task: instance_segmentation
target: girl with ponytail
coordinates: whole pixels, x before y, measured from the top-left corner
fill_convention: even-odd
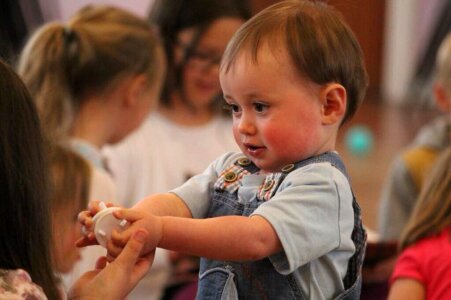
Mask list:
[[[100,150],[103,146],[119,142],[140,125],[147,115],[158,97],[162,80],[165,72],[165,60],[161,44],[154,28],[145,20],[118,8],[107,6],[87,6],[79,11],[66,23],[55,22],[44,25],[33,34],[24,48],[19,60],[18,71],[29,90],[36,104],[46,139],[60,143],[68,143],[70,148],[82,155],[91,164],[92,172],[90,198],[102,201],[122,203],[116,196],[116,188]],[[85,271],[94,267],[96,258],[106,253],[103,248],[97,246],[85,251],[82,260],[75,268],[67,283],[72,284],[72,278],[76,278]]]

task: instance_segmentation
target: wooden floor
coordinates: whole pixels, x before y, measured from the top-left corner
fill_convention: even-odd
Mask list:
[[[344,125],[339,136],[337,147],[346,164],[352,182],[353,188],[362,209],[364,225],[372,229],[377,229],[379,199],[381,192],[381,188],[393,158],[400,151],[414,138],[420,127],[438,115],[437,110],[414,107],[409,108],[389,105],[380,99],[375,99],[367,99],[349,124]],[[374,137],[373,149],[365,155],[356,155],[346,146],[345,137],[349,129],[359,125],[363,125],[370,129]]]

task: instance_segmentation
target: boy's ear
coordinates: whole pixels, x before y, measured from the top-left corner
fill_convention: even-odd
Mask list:
[[[124,105],[127,107],[135,106],[140,100],[141,99],[141,95],[148,89],[148,85],[147,76],[142,74],[140,75],[135,75],[131,77],[127,83],[125,83],[129,86],[126,88],[124,100]]]
[[[341,84],[335,83],[331,83],[322,88],[320,95],[322,103],[322,125],[332,125],[336,123],[340,123],[344,116],[346,111],[347,96],[345,88]]]

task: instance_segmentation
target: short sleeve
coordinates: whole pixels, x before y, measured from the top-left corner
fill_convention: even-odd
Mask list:
[[[408,278],[417,280],[424,283],[424,276],[422,270],[422,265],[421,252],[417,246],[413,246],[404,250],[398,258],[393,272],[390,279],[390,284],[393,284],[394,281],[400,278]]]
[[[233,163],[237,159],[242,156],[242,154],[229,152],[223,155],[209,165],[203,173],[192,177],[183,185],[170,191],[170,192],[175,194],[185,202],[194,218],[203,218],[207,215],[212,193],[213,186],[220,175],[225,166]]]
[[[275,269],[282,274],[288,274],[309,262],[340,248],[342,254],[350,258],[355,248],[350,238],[353,226],[352,194],[347,179],[337,170],[328,163],[320,163],[306,166],[292,172],[285,179],[276,195],[257,209],[253,214],[262,216],[272,225],[282,243],[283,251],[270,257]],[[346,263],[344,263],[344,271],[346,268]]]

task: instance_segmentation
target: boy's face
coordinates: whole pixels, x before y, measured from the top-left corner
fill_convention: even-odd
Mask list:
[[[233,131],[235,139],[243,153],[248,157],[264,172],[276,172],[286,165],[309,157],[324,152],[324,134],[322,129],[321,114],[322,107],[320,99],[321,87],[303,78],[296,73],[291,61],[285,51],[271,51],[266,46],[259,50],[257,63],[253,63],[250,57],[245,53],[240,53],[234,64],[226,74],[223,70],[220,74],[220,81],[226,102],[230,105],[233,117]]]

